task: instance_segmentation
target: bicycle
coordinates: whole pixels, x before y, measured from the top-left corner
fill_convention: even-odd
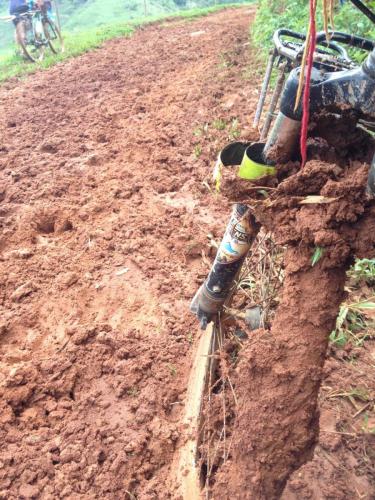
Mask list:
[[[262,350],[269,362],[255,361],[254,351],[249,369],[236,377],[243,395],[249,387],[255,400],[262,397],[262,382],[268,391],[275,384],[287,403],[283,409],[280,403],[280,422],[273,427],[264,417],[272,417],[272,400],[263,399],[255,411],[242,407],[242,424],[250,426],[254,422],[254,449],[263,444],[258,438],[264,426],[269,425],[281,444],[286,446],[285,436],[294,433],[293,425],[298,428],[299,420],[284,424],[309,400],[315,405],[320,384],[292,387],[297,378],[272,373],[273,361],[280,370],[283,364],[292,371],[299,360],[301,373],[323,366],[327,337],[326,325],[319,316],[324,310],[332,324],[343,294],[345,267],[350,259],[344,259],[332,269],[317,266],[322,257],[321,248],[316,246],[313,231],[304,241],[297,231],[294,241],[286,232],[275,245],[273,238],[278,222],[284,223],[290,216],[288,230],[294,228],[300,210],[307,219],[313,208],[324,217],[325,209],[321,205],[338,202],[339,198],[327,198],[312,184],[306,191],[299,175],[293,171],[289,193],[285,187],[280,191],[266,182],[253,187],[258,196],[239,199],[236,204],[210,273],[192,301],[191,310],[197,317],[202,330],[188,385],[185,423],[188,438],[181,449],[178,476],[181,494],[184,499],[210,498],[211,488],[215,482],[215,472],[231,458],[233,438],[237,448],[232,464],[241,457],[241,437],[236,439],[231,429],[238,400],[237,388],[231,377],[238,369],[239,352],[251,331],[261,329],[271,332],[274,326],[277,334],[269,345],[267,335],[262,336]],[[289,158],[299,159],[293,150],[300,131],[298,115],[291,120],[287,103],[295,104],[295,82],[304,49],[305,36],[289,30],[277,30],[274,36],[275,47],[270,56],[255,117],[255,127],[259,126],[275,63],[279,72],[264,125],[260,130],[262,143],[232,143],[221,152],[217,164],[221,167],[239,166],[238,177],[255,181],[276,174],[275,164],[264,153],[284,141]],[[375,45],[373,41],[334,31],[328,44],[324,39],[325,33],[318,33],[314,64],[316,70],[316,84],[313,95],[320,107],[315,106],[314,112],[323,110],[338,122],[348,109],[354,113],[359,128],[374,129],[375,115],[374,101],[368,97],[375,94]],[[269,463],[261,461],[251,468],[251,453],[244,470],[250,474],[247,485],[255,490],[252,497],[273,497],[274,493],[281,494],[286,475],[281,475],[276,485],[267,479],[269,470],[281,464],[269,456]],[[302,465],[304,459],[295,452],[293,437],[291,447],[285,451],[290,463],[284,468],[287,472]],[[361,66],[351,59],[342,44],[371,53]],[[303,292],[306,281],[313,283],[312,290],[317,294],[311,310],[305,306]],[[375,157],[370,172],[367,191],[375,195]],[[304,453],[316,435],[308,423],[304,444]],[[317,355],[312,362],[307,355],[309,342],[315,343]],[[290,303],[278,293],[286,287],[292,299]],[[355,96],[344,106],[347,87]],[[306,334],[309,314],[314,316],[312,329]],[[246,324],[248,330],[236,327],[237,320]],[[340,225],[333,217],[328,230]],[[262,484],[259,469],[264,467],[265,480]],[[351,259],[358,247],[352,243]],[[360,187],[364,201],[366,185]],[[273,129],[269,133],[273,118],[277,118]],[[303,231],[311,231],[307,221]],[[283,216],[278,219],[277,209],[277,205]],[[301,262],[293,262],[297,255],[301,257]],[[279,182],[288,180],[282,173]],[[275,310],[281,312],[275,322]],[[295,336],[287,334],[289,326]],[[334,107],[337,101],[343,108]],[[327,295],[331,302],[328,308]]]
[[[34,9],[24,13],[13,16],[9,16],[3,19],[14,22],[16,26],[16,41],[20,46],[25,59],[31,62],[41,62],[44,58],[47,46],[56,55],[64,52],[64,40],[58,27],[45,10],[39,9]]]

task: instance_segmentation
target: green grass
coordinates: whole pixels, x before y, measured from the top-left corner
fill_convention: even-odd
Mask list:
[[[374,338],[374,329],[373,312],[375,309],[375,296],[369,297],[365,295],[359,298],[358,295],[362,289],[367,290],[363,285],[373,287],[375,280],[375,259],[358,259],[348,272],[349,280],[347,290],[357,297],[354,302],[348,301],[341,305],[335,328],[331,333],[330,338],[331,343],[339,347],[343,347],[349,342],[358,347],[362,345],[366,339]]]
[[[258,9],[255,21],[251,28],[251,35],[256,45],[262,49],[262,52],[268,49],[272,44],[272,37],[275,30],[279,28],[288,28],[302,33],[306,33],[308,25],[309,13],[309,3],[305,0],[258,0]],[[337,1],[334,16],[336,30],[354,34],[372,39],[375,38],[375,29],[373,24],[349,2],[340,7]],[[322,3],[318,1],[317,20],[318,30],[323,30]],[[360,59],[364,57],[364,54],[359,54],[357,50],[351,55]],[[375,0],[369,0],[368,5],[374,9],[375,4]]]
[[[319,262],[323,255],[324,251],[324,249],[320,247],[315,247],[311,260],[311,265],[314,266]]]
[[[182,8],[177,6],[174,0],[57,0],[61,21],[65,31],[70,33],[74,33],[101,26],[127,22],[139,19],[146,16],[158,16],[175,13]],[[13,34],[12,23],[0,22],[0,52],[10,46],[13,40]],[[8,8],[8,0],[0,0],[0,15],[6,15]],[[147,11],[145,14],[145,3]]]
[[[80,32],[64,32],[65,52],[57,56],[52,54],[48,51],[45,59],[40,63],[33,64],[25,61],[16,53],[16,47],[14,47],[13,52],[7,51],[0,54],[0,83],[14,77],[22,77],[40,70],[44,70],[49,68],[55,64],[62,61],[101,47],[105,41],[119,37],[129,37],[139,27],[148,24],[164,20],[176,19],[189,20],[208,15],[223,9],[242,6],[248,4],[240,4],[223,4],[211,7],[190,9],[190,10],[181,11],[171,16],[167,14],[156,16],[151,16],[128,22],[121,22],[103,25],[103,26],[86,29]]]
[[[26,75],[42,69],[47,69],[58,62],[81,54],[93,49],[100,47],[104,41],[121,36],[130,36],[138,26],[129,24],[115,25],[87,30],[81,33],[71,34],[64,33],[65,47],[65,52],[57,56],[49,53],[44,60],[40,63],[33,64],[23,60],[16,52],[16,48],[14,48],[14,53],[11,55],[0,56],[0,82],[13,77],[18,77]]]

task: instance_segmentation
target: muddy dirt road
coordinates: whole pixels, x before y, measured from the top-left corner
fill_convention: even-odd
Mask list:
[[[190,299],[207,268],[202,261],[202,252],[208,253],[207,233],[219,236],[227,214],[225,201],[213,199],[203,182],[211,172],[211,161],[227,136],[245,130],[256,94],[245,73],[249,63],[248,30],[251,13],[248,8],[222,12],[193,22],[175,21],[139,30],[131,39],[111,41],[105,47],[20,82],[9,82],[0,89],[0,214],[1,380],[2,384],[0,498],[123,498],[127,491],[141,499],[173,496],[173,485],[165,485],[179,433],[179,421],[197,324],[187,311]],[[229,124],[222,131],[222,118]]]
[[[208,242],[220,238],[229,212],[229,201],[212,193],[208,184],[217,152],[227,142],[237,138],[257,139],[249,127],[257,100],[260,75],[255,52],[248,44],[248,27],[254,12],[246,8],[225,11],[191,22],[176,20],[140,29],[132,38],[111,41],[100,49],[20,81],[7,82],[0,89],[0,441],[0,498],[141,499],[177,498],[171,469],[181,434],[181,415],[198,325],[188,311],[189,301],[207,272],[213,254]],[[320,484],[328,462],[320,455],[317,471],[311,465],[306,475],[293,477],[291,498],[315,498],[309,491],[310,482],[319,481],[318,498],[333,498],[328,487],[337,473],[335,467]],[[369,482],[364,478],[360,490],[369,492]],[[344,474],[342,492],[352,477]]]

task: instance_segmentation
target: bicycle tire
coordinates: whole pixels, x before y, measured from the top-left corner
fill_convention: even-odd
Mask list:
[[[49,18],[45,18],[43,22],[43,29],[45,37],[52,52],[57,55],[64,52],[64,43],[63,38],[59,29],[55,23]],[[60,47],[55,42],[58,40]]]
[[[16,30],[17,43],[19,44],[24,55],[27,60],[34,63],[42,61],[44,57],[45,48],[44,46],[36,47],[35,48],[39,55],[38,58],[34,56],[29,49],[26,39],[26,35],[29,28],[24,24],[26,23],[22,20],[17,23]],[[24,26],[24,30],[22,29]]]
[[[210,493],[212,466],[208,462],[209,452],[205,455],[205,450],[210,439],[206,434],[206,428],[211,412],[216,412],[210,406],[213,387],[218,395],[223,391],[227,390],[231,398],[233,389],[228,381],[226,388],[218,389],[218,370],[220,354],[224,352],[223,345],[230,337],[228,323],[230,317],[235,318],[237,313],[241,313],[237,308],[236,304],[244,307],[244,297],[248,304],[258,304],[260,316],[255,320],[260,323],[254,328],[269,326],[276,308],[274,301],[282,286],[283,278],[282,271],[284,248],[275,244],[270,234],[261,231],[252,245],[252,249],[240,269],[234,282],[223,311],[208,327],[206,331],[198,333],[199,340],[189,378],[184,417],[187,439],[180,451],[179,462],[177,468],[177,481],[179,485],[179,492],[184,500],[199,500],[203,497],[212,498]],[[236,337],[239,346],[242,338]],[[223,442],[220,436],[216,443]],[[254,282],[259,284],[255,287],[251,286]],[[264,286],[259,286],[260,278]]]

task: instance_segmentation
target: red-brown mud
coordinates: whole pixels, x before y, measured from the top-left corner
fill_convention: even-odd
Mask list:
[[[375,388],[374,381],[375,369],[374,362],[374,341],[368,341],[363,345],[355,346],[349,342],[343,349],[331,348],[330,356],[325,363],[320,402],[320,431],[319,442],[316,446],[313,459],[292,475],[283,493],[282,500],[313,500],[333,498],[343,500],[354,498],[370,500],[375,496],[375,438],[373,430],[375,426],[374,409]]]
[[[340,303],[343,299],[346,272],[355,255],[371,257],[375,254],[374,217],[373,202],[367,198],[365,191],[369,164],[351,160],[343,167],[318,160],[311,160],[303,168],[283,181],[264,203],[255,202],[254,210],[258,220],[274,234],[276,242],[288,246],[285,258],[285,280],[281,300],[270,331],[257,331],[241,353],[235,381],[239,403],[233,433],[232,455],[217,475],[214,490],[214,498],[280,499],[289,475],[312,458],[319,431],[319,411],[317,403],[328,343],[328,336],[334,326]],[[324,197],[324,202],[304,204],[306,196],[317,195]],[[320,261],[312,265],[312,257],[317,248],[323,249]]]
[[[202,253],[209,255],[207,233],[218,239],[225,224],[229,204],[211,198],[204,182],[211,174],[212,162],[221,144],[227,141],[231,122],[238,118],[238,129],[246,135],[248,111],[255,106],[256,90],[248,85],[246,70],[249,63],[248,30],[251,13],[248,8],[223,12],[192,22],[174,21],[141,29],[132,38],[113,40],[103,48],[28,78],[25,82],[10,81],[0,89],[0,354],[1,404],[0,499],[36,498],[107,499],[129,498],[156,499],[172,497],[175,485],[167,481],[177,441],[193,342],[198,326],[188,310],[189,302],[208,266],[202,262]],[[229,126],[219,131],[214,120],[224,119]]]

